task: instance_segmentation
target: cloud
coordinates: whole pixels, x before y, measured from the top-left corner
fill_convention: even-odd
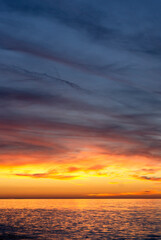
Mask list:
[[[112,193],[99,193],[91,194],[87,195],[90,197],[103,198],[146,198],[151,197],[149,198],[153,197],[156,198],[154,197],[159,197],[160,199],[161,193],[160,191],[148,190],[144,190],[146,191],[134,192],[128,192]]]
[[[138,179],[142,180],[155,181],[157,182],[158,180],[160,182],[161,181],[161,177],[157,177],[153,176],[155,177],[151,176],[133,176],[136,177]]]
[[[75,167],[76,166],[65,168],[67,169],[61,167],[59,170],[54,169],[46,171],[47,172],[33,173],[15,173],[12,175],[22,177],[41,178],[46,178],[64,180],[68,180],[81,178],[85,178],[91,176],[101,176],[103,177],[108,175],[104,172],[101,171],[107,167],[105,166],[101,166],[95,165],[90,167],[85,166]]]
[[[15,174],[15,176],[25,177],[40,178],[47,178],[51,179],[64,180],[71,180],[79,178],[80,177],[69,175],[65,175],[55,174],[55,175],[51,173],[37,173],[33,174]]]
[[[93,147],[106,156],[125,156],[131,159],[136,156],[144,157],[153,163],[159,162],[161,157],[160,133],[161,129],[160,121],[161,113],[160,108],[161,96],[158,90],[161,86],[160,81],[160,62],[159,57],[161,53],[160,42],[161,38],[160,29],[161,18],[159,10],[160,4],[158,0],[152,5],[150,1],[124,1],[124,5],[119,1],[82,1],[76,0],[69,3],[63,0],[59,1],[18,1],[1,1],[2,5],[0,21],[0,52],[2,56],[0,63],[0,113],[1,150],[11,155],[17,151],[18,155],[25,152],[58,156],[58,162],[60,159],[59,154],[64,154],[64,158],[70,159],[66,154],[72,154],[85,148],[88,140]],[[98,158],[98,162],[91,170],[96,170],[104,166]],[[75,148],[69,147],[66,139],[75,142]],[[76,172],[82,169],[71,168],[71,172]],[[36,138],[42,139],[39,143],[33,143]],[[5,160],[1,159],[1,163],[9,160]]]

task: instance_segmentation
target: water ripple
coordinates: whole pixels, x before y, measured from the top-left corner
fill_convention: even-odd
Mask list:
[[[45,239],[49,240],[60,239],[89,239],[93,240],[106,239],[123,239],[151,240],[161,239],[161,227],[160,223],[161,217],[161,200],[133,200],[135,199],[127,200],[95,200],[90,200],[4,200],[0,200],[1,205],[0,214],[0,240],[11,239],[35,239],[40,240]]]

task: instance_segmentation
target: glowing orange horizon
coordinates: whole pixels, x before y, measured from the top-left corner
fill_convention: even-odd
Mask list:
[[[59,160],[63,159],[63,161],[56,161],[55,159],[47,161],[37,160],[34,162],[31,157],[31,163],[27,162],[28,156],[17,156],[18,162],[12,164],[6,160],[1,166],[0,198],[140,198],[138,197],[147,198],[161,198],[161,180],[160,176],[161,170],[160,166],[153,166],[150,162],[148,158],[141,156],[133,157],[130,161],[128,156],[109,155],[101,153],[99,148],[89,147],[86,151],[82,150],[79,154],[70,153],[65,159],[59,155]],[[26,160],[19,162],[21,158],[26,159]],[[133,162],[132,166],[129,165]]]

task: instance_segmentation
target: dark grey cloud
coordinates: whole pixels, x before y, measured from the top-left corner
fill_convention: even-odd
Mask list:
[[[98,145],[102,147],[102,151],[117,154],[136,155],[143,155],[147,157],[160,159],[161,155],[160,149],[161,129],[160,119],[161,115],[161,97],[160,92],[161,84],[160,77],[161,35],[160,31],[161,19],[160,9],[161,4],[159,0],[152,1],[148,0],[136,1],[122,0],[107,1],[103,0],[99,1],[74,0],[70,1],[60,0],[53,1],[49,0],[44,1],[40,0],[25,1],[17,0],[0,0],[1,5],[0,16],[0,108],[0,129],[2,134],[9,136],[9,143],[2,143],[1,149],[30,149],[36,152],[40,145],[28,145],[25,141],[29,135],[36,136],[33,129],[37,131],[43,140],[50,132],[52,136],[49,142],[52,143],[55,135],[63,141],[63,137],[88,138],[95,138]],[[18,140],[20,130],[24,138],[20,144]],[[65,149],[65,142],[60,146]],[[10,136],[15,137],[12,142]],[[44,152],[48,150],[44,147]]]

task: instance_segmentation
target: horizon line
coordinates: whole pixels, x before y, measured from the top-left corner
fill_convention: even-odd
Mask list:
[[[156,197],[151,196],[147,197],[139,196],[141,197],[136,196],[138,197],[0,197],[0,200],[20,200],[18,199],[23,200],[28,199],[28,200],[32,199],[33,201],[33,199],[38,200],[45,199],[43,200],[47,199],[46,200],[52,199],[50,200],[54,199],[52,200],[57,199],[105,199],[103,200],[108,199],[161,199],[161,197],[160,196]]]

